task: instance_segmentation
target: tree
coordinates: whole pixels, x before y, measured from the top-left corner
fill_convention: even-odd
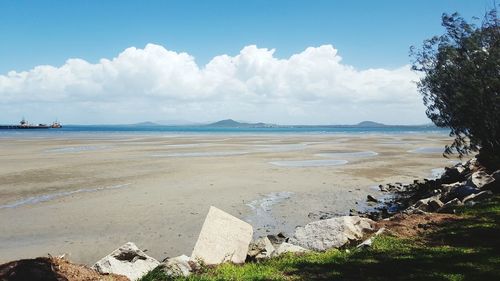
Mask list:
[[[482,164],[490,168],[498,168],[500,160],[500,27],[496,7],[486,14],[480,26],[467,22],[456,13],[451,15],[443,14],[442,19],[442,25],[446,30],[446,34],[425,40],[421,49],[411,48],[411,55],[414,59],[412,69],[423,74],[421,79],[417,84],[419,92],[423,95],[423,101],[427,109],[425,114],[439,127],[450,127],[450,136],[454,137],[453,142],[445,148],[445,156],[455,152],[461,157],[472,152],[479,152],[478,159]]]

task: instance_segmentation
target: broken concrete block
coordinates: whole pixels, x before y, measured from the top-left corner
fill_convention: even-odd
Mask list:
[[[132,242],[128,242],[94,264],[92,268],[98,272],[104,274],[112,273],[126,276],[133,281],[138,280],[150,271],[157,267],[160,263],[155,259],[147,255],[142,251]]]
[[[212,206],[209,211],[201,230],[199,237],[195,245],[191,258],[194,260],[200,259],[206,264],[212,265],[229,261],[235,263],[244,263],[248,252],[249,245],[252,239],[253,233],[253,229],[251,225],[239,219]]]
[[[272,244],[268,237],[261,237],[255,241],[250,244],[248,254],[249,258],[252,259],[259,260],[269,258],[275,250],[275,248]]]

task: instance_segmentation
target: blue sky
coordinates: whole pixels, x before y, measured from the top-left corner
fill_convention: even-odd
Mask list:
[[[173,50],[187,52],[193,55],[200,64],[206,64],[211,57],[221,54],[237,54],[242,47],[251,44],[269,48],[277,48],[277,57],[287,57],[309,46],[332,44],[339,49],[345,62],[360,68],[377,67],[395,67],[409,62],[408,46],[420,44],[423,39],[442,32],[440,25],[440,17],[443,12],[458,12],[467,18],[480,15],[493,4],[490,0],[351,1],[271,1],[194,1],[190,0],[176,1],[72,1],[36,1],[2,0],[0,6],[0,33],[2,37],[0,48],[0,74],[12,70],[27,70],[39,64],[62,65],[67,58],[78,57],[94,62],[103,57],[111,57],[131,46],[142,47],[149,43],[156,43]]]
[[[63,66],[68,58],[79,58],[93,64],[99,63],[100,58],[114,59],[128,47],[144,48],[151,43],[178,53],[185,52],[194,58],[196,64],[202,68],[217,55],[236,57],[245,46],[255,45],[259,48],[276,49],[272,56],[277,59],[286,59],[311,47],[330,45],[337,51],[343,65],[352,67],[359,71],[373,69],[394,70],[410,63],[408,52],[409,46],[418,45],[426,38],[443,32],[439,22],[442,12],[458,12],[465,17],[480,16],[493,5],[491,0],[434,0],[404,1],[398,0],[360,1],[191,1],[36,1],[0,0],[0,75],[6,75],[8,71],[28,71],[39,65]],[[295,122],[312,122],[329,123],[330,116],[316,119],[296,119]],[[218,118],[218,114],[201,116],[186,113],[183,118],[205,119]],[[74,115],[67,118],[76,122],[99,122]],[[21,112],[12,110],[0,118],[11,119]],[[22,110],[33,110],[38,102],[33,98],[26,98],[34,104]],[[354,117],[341,117],[340,122],[356,121]],[[421,113],[414,122],[426,121]],[[265,121],[283,121],[270,116]],[[17,95],[31,95],[25,91],[19,90]],[[162,119],[163,115],[143,117]],[[256,119],[248,114],[239,118]],[[122,120],[117,112],[115,120]],[[64,101],[50,99],[55,103]]]

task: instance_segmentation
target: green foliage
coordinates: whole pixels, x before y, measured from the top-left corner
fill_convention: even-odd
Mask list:
[[[378,237],[371,248],[366,250],[352,249],[348,252],[334,249],[323,253],[311,253],[299,255],[288,254],[259,263],[248,263],[243,265],[225,264],[211,268],[205,268],[202,272],[186,278],[179,278],[174,280],[316,280],[461,280],[500,280],[500,242],[497,237],[500,232],[500,196],[496,196],[491,201],[472,208],[464,208],[459,211],[463,217],[458,221],[447,222],[440,226],[438,230],[425,235],[420,241],[416,239],[404,239],[386,235]],[[155,281],[170,280],[159,270],[154,270],[144,277],[141,281]]]
[[[412,47],[411,54],[414,59],[413,69],[424,74],[418,84],[419,90],[423,96],[424,103],[427,107],[427,115],[438,127],[447,127],[451,129],[450,135],[455,138],[452,144],[446,147],[446,155],[457,151],[460,156],[479,150],[485,156],[494,156],[500,152],[500,28],[496,8],[486,14],[480,27],[467,22],[456,13],[451,15],[443,14],[442,23],[446,30],[445,34],[424,41],[422,49],[418,50]]]

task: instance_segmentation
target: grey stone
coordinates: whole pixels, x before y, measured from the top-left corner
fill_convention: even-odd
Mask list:
[[[160,265],[163,270],[167,276],[176,277],[182,276],[186,277],[190,275],[192,271],[191,262],[189,257],[185,255],[183,255],[176,257],[167,259],[167,260]]]
[[[278,256],[283,254],[286,253],[305,253],[311,251],[302,247],[285,242],[283,242],[283,243],[279,245],[275,251],[273,252],[272,257]]]
[[[239,219],[212,206],[210,208],[191,256],[193,260],[201,260],[208,265],[219,264],[225,262],[244,263],[248,252],[249,245],[252,239],[253,233],[253,229],[251,225]]]
[[[453,187],[449,191],[444,193],[442,197],[441,195],[441,200],[446,203],[447,202],[456,198],[460,200],[462,200],[466,197],[472,194],[480,192],[480,190],[475,187],[471,185],[467,185],[467,183],[462,183],[464,184],[457,185]]]
[[[440,213],[454,213],[455,208],[461,206],[463,206],[463,203],[457,198],[456,198],[452,200],[443,205],[438,211]]]
[[[490,176],[490,175],[483,171],[478,171],[473,173],[470,179],[470,181],[472,184],[474,186],[480,189],[487,187],[487,186],[495,181],[494,177]]]
[[[433,196],[428,198],[422,199],[416,202],[413,206],[414,209],[417,209],[426,212],[431,212],[436,210],[441,207],[442,207],[443,203],[439,200],[439,196]]]
[[[249,247],[248,256],[252,259],[259,260],[269,258],[275,250],[275,248],[272,244],[268,237],[262,237],[251,243]]]
[[[289,242],[311,250],[322,251],[332,248],[339,248],[351,241],[361,240],[365,232],[372,230],[372,224],[374,223],[371,219],[363,218],[356,216],[345,216],[313,222],[308,224],[303,227],[297,227],[295,231],[294,236],[290,238]]]
[[[157,267],[160,263],[155,259],[147,255],[142,251],[132,242],[128,242],[97,262],[91,267],[101,274],[107,274],[112,273],[126,276],[133,281],[139,279],[150,271]]]
[[[466,204],[470,201],[481,201],[492,197],[493,196],[493,192],[489,190],[485,190],[475,194],[472,194],[463,199],[463,203]]]
[[[452,168],[445,167],[445,171],[444,172],[440,177],[441,182],[446,183],[452,183],[454,182],[463,180],[463,176],[458,170],[456,167],[452,167]]]
[[[434,198],[430,200],[429,200],[428,204],[429,208],[429,211],[433,212],[443,207],[444,204],[440,199]]]

